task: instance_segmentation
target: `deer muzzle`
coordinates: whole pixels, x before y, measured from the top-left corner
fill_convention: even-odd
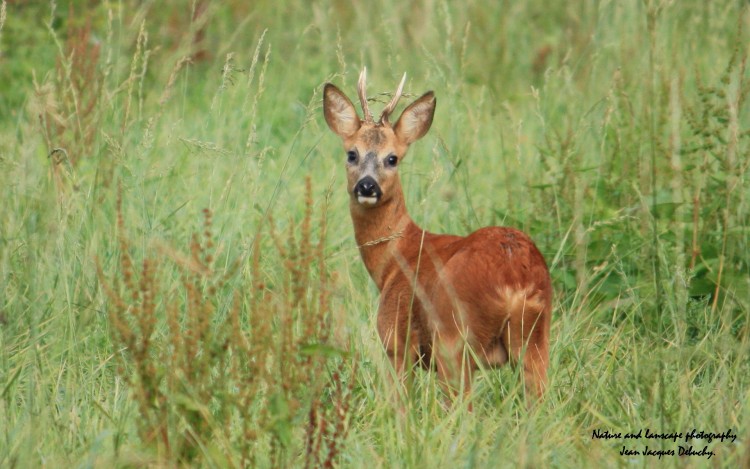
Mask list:
[[[359,203],[363,205],[375,205],[382,195],[382,191],[376,180],[370,176],[365,176],[357,182],[357,183],[354,187],[353,193]]]

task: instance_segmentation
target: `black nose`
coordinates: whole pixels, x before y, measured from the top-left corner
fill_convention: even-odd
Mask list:
[[[376,181],[370,176],[366,176],[359,181],[356,185],[354,189],[355,194],[366,197],[380,197],[381,191]]]
[[[370,196],[374,195],[374,191],[375,185],[374,181],[369,179],[365,179],[358,183],[358,191],[361,195],[366,196]]]

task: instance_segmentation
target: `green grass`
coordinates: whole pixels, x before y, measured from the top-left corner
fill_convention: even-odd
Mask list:
[[[186,464],[210,467],[239,465],[245,450],[258,467],[324,465],[329,455],[340,467],[544,467],[619,466],[738,467],[750,465],[750,127],[748,53],[750,12],[736,1],[448,2],[209,2],[201,14],[201,2],[108,2],[102,5],[1,3],[0,33],[0,467],[114,467]],[[378,294],[359,259],[348,214],[343,151],[322,117],[321,86],[330,80],[352,96],[361,66],[368,66],[370,94],[392,91],[406,70],[408,98],[434,89],[439,103],[431,132],[413,147],[400,169],[410,214],[429,231],[464,234],[489,224],[512,225],[531,233],[550,265],[556,294],[551,337],[550,389],[542,405],[525,407],[517,373],[511,368],[482,371],[476,379],[471,414],[463,401],[448,405],[432,373],[417,372],[408,398],[398,397],[389,384],[391,372],[374,329]],[[111,318],[117,309],[103,287],[123,282],[122,238],[139,271],[143,258],[158,264],[151,353],[163,358],[177,335],[167,325],[168,304],[188,315],[186,270],[178,261],[202,225],[202,209],[212,211],[213,271],[218,278],[240,265],[220,288],[210,289],[212,276],[193,279],[216,333],[202,338],[203,354],[218,343],[236,310],[253,353],[231,378],[219,379],[219,366],[187,378],[156,359],[155,370],[178,381],[156,383],[169,401],[160,406],[138,397],[137,360],[124,349]],[[693,440],[696,451],[707,445],[714,457],[620,456],[621,448],[676,450],[685,441],[592,439],[593,431],[632,432],[733,431],[736,442]],[[144,434],[143,403],[165,411],[170,441],[193,447],[181,453]],[[303,245],[322,239],[319,213],[326,213],[325,270]],[[315,342],[304,342],[307,310],[320,320]],[[195,402],[208,379],[218,390],[211,402]],[[320,298],[319,277],[323,271],[328,305],[305,310]],[[303,219],[312,226],[307,238],[298,232]],[[310,408],[329,422],[316,427]],[[122,195],[121,224],[118,228],[117,195]],[[262,355],[268,367],[251,372]]]

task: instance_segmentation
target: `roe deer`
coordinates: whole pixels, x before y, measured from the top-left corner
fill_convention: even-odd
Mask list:
[[[498,365],[522,362],[523,377],[527,393],[534,397],[541,397],[547,382],[548,348],[552,293],[551,280],[544,258],[530,238],[520,230],[504,227],[484,227],[466,236],[432,234],[418,227],[408,215],[397,169],[410,144],[426,134],[432,123],[436,102],[433,92],[428,92],[409,105],[393,125],[388,121],[402,93],[405,77],[376,123],[370,113],[365,90],[366,72],[363,68],[357,89],[364,116],[362,120],[348,97],[330,82],[324,87],[324,115],[329,128],[342,139],[347,158],[346,163],[351,216],[356,240],[366,268],[381,293],[377,317],[377,329],[385,349],[399,376],[418,361],[435,364],[440,380],[453,392],[462,379],[465,393],[469,391],[472,370],[481,364]],[[464,354],[464,346],[469,346],[474,353]]]

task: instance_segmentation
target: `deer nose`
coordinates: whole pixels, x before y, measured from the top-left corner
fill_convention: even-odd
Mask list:
[[[366,176],[359,181],[356,185],[354,189],[355,194],[359,196],[368,197],[380,197],[382,193],[376,181],[370,176]]]

